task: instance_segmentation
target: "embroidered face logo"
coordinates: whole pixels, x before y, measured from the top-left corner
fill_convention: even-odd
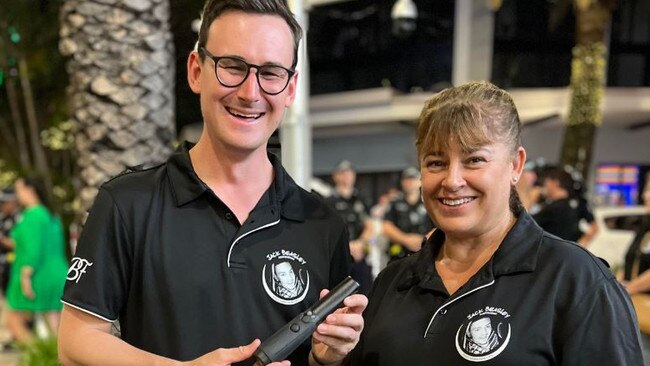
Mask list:
[[[71,265],[68,272],[67,276],[67,280],[71,281],[75,281],[75,283],[78,283],[81,277],[86,271],[87,268],[94,264],[84,259],[77,257],[73,257],[71,263]]]
[[[489,360],[499,355],[507,346],[511,336],[510,314],[501,308],[486,306],[485,308],[474,312],[467,316],[467,321],[462,324],[459,328],[456,335],[456,349],[463,358],[469,361],[476,362],[481,362]]]
[[[272,299],[280,304],[291,305],[301,302],[305,297],[309,288],[309,273],[306,266],[306,261],[299,255],[293,252],[283,250],[270,253],[267,257],[268,263],[264,265],[262,272],[262,282],[265,290]]]

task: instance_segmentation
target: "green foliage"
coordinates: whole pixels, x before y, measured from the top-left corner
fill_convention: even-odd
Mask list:
[[[73,120],[67,120],[49,128],[41,132],[41,141],[42,145],[52,150],[71,150],[74,146],[74,140],[75,124]]]
[[[61,365],[58,360],[57,344],[57,340],[54,336],[49,338],[43,339],[38,338],[31,342],[20,347],[23,352],[20,363],[20,366],[57,366]]]
[[[18,172],[12,170],[4,160],[0,159],[0,189],[11,187],[14,183],[18,176]]]
[[[4,89],[7,83],[14,83],[19,94],[17,98],[23,98],[20,94],[20,84],[17,67],[18,60],[26,60],[29,72],[29,79],[33,90],[35,106],[39,123],[46,128],[68,119],[68,112],[65,88],[69,83],[65,67],[65,61],[58,51],[59,33],[59,11],[63,0],[22,0],[18,1],[0,1],[0,75],[0,117],[13,124],[9,108],[8,99]],[[16,152],[5,148],[0,150],[0,157],[8,161],[17,161]],[[20,170],[29,170],[33,167],[21,167]],[[10,135],[14,135],[14,131],[4,131]],[[18,100],[19,106],[23,106],[23,100]],[[24,108],[19,111],[24,116]]]

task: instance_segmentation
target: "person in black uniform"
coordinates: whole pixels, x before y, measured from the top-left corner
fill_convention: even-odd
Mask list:
[[[185,142],[164,164],[150,169],[124,174],[103,185],[90,212],[69,270],[63,299],[64,305],[59,333],[59,356],[65,365],[253,365],[252,356],[260,342],[310,306],[348,275],[350,262],[347,234],[342,220],[318,198],[299,187],[286,172],[277,157],[267,151],[268,141],[294,99],[298,73],[295,69],[301,30],[284,0],[210,0],[205,3],[197,47],[189,55],[187,65],[189,87],[199,96],[205,126],[196,146]],[[344,308],[329,316],[305,343],[283,361],[272,365],[305,365],[336,364],[356,345],[363,324],[362,313],[367,300],[362,294],[345,298]],[[112,320],[120,320],[120,338],[111,334]]]
[[[362,198],[355,186],[356,178],[356,172],[352,163],[347,160],[341,160],[332,172],[332,179],[334,183],[334,188],[332,194],[324,201],[337,212],[346,224],[349,236],[350,246],[350,251],[354,260],[353,266],[351,270],[351,275],[360,285],[359,293],[368,294],[372,282],[372,273],[371,269],[365,260],[366,253],[365,249],[365,241],[368,235],[366,231],[366,222],[369,218],[368,211],[368,206],[364,198]]]
[[[557,168],[553,168],[546,171],[543,176],[543,190],[548,202],[543,206],[539,212],[532,216],[542,229],[563,239],[577,242],[584,246],[587,246],[597,231],[597,227],[595,223],[595,219],[588,207],[586,200],[582,197],[577,195],[575,187],[575,182],[570,173],[563,169]],[[585,234],[580,227],[581,220],[585,220],[589,225],[589,229]]]
[[[402,171],[400,183],[401,189],[400,195],[396,199],[391,202],[390,207],[384,218],[383,227],[383,234],[387,236],[391,242],[389,249],[389,253],[390,261],[404,257],[420,250],[423,241],[425,237],[433,228],[433,224],[427,213],[421,198],[421,191],[420,174],[417,168],[413,167],[408,167]]]
[[[521,144],[521,124],[513,100],[507,92],[487,82],[472,82],[441,91],[426,102],[418,121],[416,147],[421,169],[423,198],[427,211],[437,226],[419,252],[389,265],[375,280],[364,316],[366,322],[360,342],[344,363],[355,366],[422,365],[440,364],[448,366],[473,364],[506,366],[513,365],[642,365],[638,325],[629,297],[604,264],[582,247],[544,232],[524,210],[514,188],[523,170],[526,154]]]

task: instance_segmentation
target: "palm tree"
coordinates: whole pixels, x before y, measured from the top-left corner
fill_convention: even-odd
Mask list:
[[[568,119],[563,142],[560,159],[562,164],[572,166],[586,178],[591,164],[592,154],[596,131],[602,120],[602,105],[605,85],[606,69],[606,55],[605,36],[611,20],[612,13],[616,5],[617,0],[572,0],[576,14],[576,44],[573,50],[573,56],[570,89],[571,98]],[[565,9],[568,1],[561,1],[556,9],[561,9],[563,2]]]
[[[165,160],[172,150],[172,144],[175,137],[173,80],[174,68],[173,46],[169,23],[169,0],[104,0],[100,1],[64,0],[61,10],[60,51],[69,58],[66,67],[71,80],[68,92],[70,103],[70,113],[77,126],[75,138],[81,182],[79,213],[84,215],[92,203],[101,184],[129,168],[151,166]]]

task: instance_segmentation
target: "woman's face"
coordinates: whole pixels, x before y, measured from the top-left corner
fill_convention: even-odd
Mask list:
[[[512,186],[521,174],[525,160],[525,150],[520,146],[513,155],[512,149],[504,143],[497,142],[469,151],[462,151],[458,145],[453,143],[444,151],[434,152],[424,156],[421,161],[422,187],[424,203],[430,216],[441,230],[449,237],[463,238],[480,236],[488,233],[503,230],[505,226],[510,224],[511,213],[509,207],[509,199]]]
[[[15,189],[16,197],[19,203],[20,204],[24,206],[27,202],[28,203],[33,194],[33,189],[25,184],[23,180],[22,179],[18,179],[15,183]]]

